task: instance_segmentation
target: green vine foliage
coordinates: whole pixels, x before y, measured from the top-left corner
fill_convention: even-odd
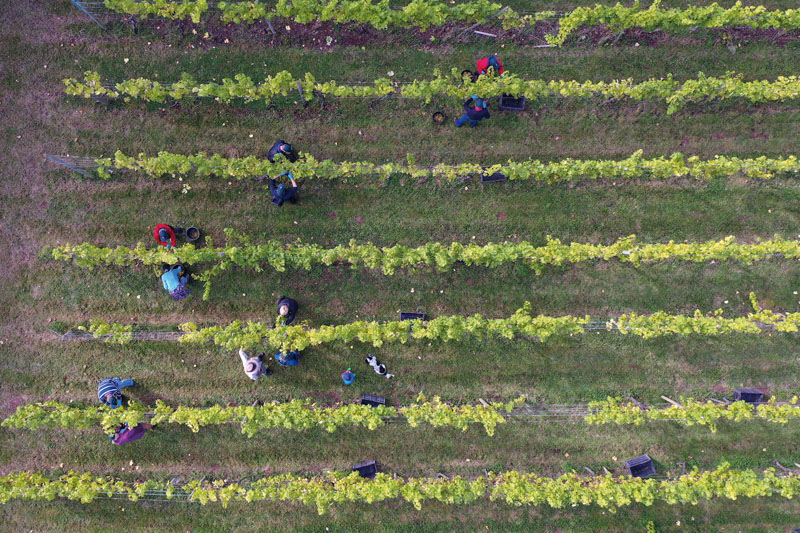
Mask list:
[[[1,423],[3,427],[35,430],[43,428],[85,429],[99,425],[110,435],[121,422],[134,426],[144,421],[154,424],[184,424],[196,433],[204,426],[234,423],[240,424],[242,433],[250,437],[264,430],[278,428],[299,431],[321,428],[331,433],[342,427],[362,427],[372,430],[384,427],[388,418],[404,418],[412,428],[426,423],[436,427],[453,427],[466,431],[470,424],[481,424],[489,436],[493,436],[497,425],[507,422],[506,415],[525,402],[525,396],[505,403],[454,406],[443,403],[437,396],[429,401],[421,395],[414,404],[402,407],[379,406],[374,408],[357,404],[348,404],[321,408],[308,399],[279,403],[275,402],[256,407],[251,406],[171,407],[159,400],[154,408],[135,402],[114,410],[104,406],[82,407],[51,401],[23,405]],[[800,407],[796,396],[787,403],[778,403],[774,400],[754,406],[742,401],[725,404],[698,401],[691,398],[680,398],[680,406],[646,409],[617,397],[588,403],[590,414],[582,420],[591,425],[615,424],[636,426],[655,421],[672,421],[685,426],[702,425],[716,433],[718,421],[741,422],[760,420],[781,424],[800,419]]]
[[[32,429],[49,428],[84,429],[99,425],[110,435],[119,424],[126,423],[133,427],[144,421],[156,425],[168,423],[185,425],[195,432],[206,426],[233,423],[240,424],[242,433],[250,437],[264,430],[278,428],[299,431],[321,428],[331,433],[342,427],[362,427],[372,430],[383,427],[389,418],[405,418],[412,428],[424,423],[437,427],[455,427],[465,432],[471,424],[481,424],[489,436],[493,436],[497,425],[507,422],[504,414],[525,402],[525,396],[505,403],[497,402],[487,405],[467,405],[455,406],[444,403],[437,396],[430,401],[420,395],[415,403],[401,407],[346,404],[329,407],[319,407],[309,399],[291,401],[283,403],[273,402],[258,406],[171,407],[158,399],[154,409],[135,402],[113,410],[106,406],[80,407],[52,401],[23,405],[1,423],[3,427]]]
[[[464,80],[456,67],[447,75],[434,68],[434,78],[403,84],[384,78],[376,79],[372,85],[341,85],[334,81],[318,82],[311,73],[306,73],[303,78],[296,78],[286,70],[268,77],[258,84],[245,74],[236,74],[233,79],[225,78],[220,82],[199,82],[185,72],[179,81],[165,84],[145,78],[132,79],[117,83],[111,89],[103,84],[99,73],[87,70],[82,81],[72,78],[64,79],[66,94],[86,98],[103,97],[163,103],[169,99],[176,100],[199,97],[211,97],[220,102],[228,103],[234,100],[271,102],[275,97],[286,96],[297,89],[297,83],[301,82],[305,89],[303,93],[305,101],[313,100],[316,93],[327,96],[373,98],[394,94],[403,98],[421,99],[428,103],[435,97],[444,97],[458,102],[474,93],[486,98],[510,94],[534,100],[546,97],[589,99],[600,97],[621,100],[658,100],[667,104],[667,114],[673,114],[692,102],[708,101],[743,100],[752,103],[783,102],[797,99],[800,95],[800,76],[780,76],[774,81],[763,80],[745,81],[740,75],[730,72],[720,77],[705,76],[701,71],[697,78],[681,82],[673,79],[671,75],[665,78],[653,78],[637,83],[630,79],[597,82],[568,80],[525,80],[507,71],[503,77],[481,75],[476,82]]]
[[[252,23],[258,20],[279,18],[292,20],[298,23],[304,24],[316,21],[327,22],[368,24],[381,30],[390,26],[427,28],[433,25],[442,25],[448,22],[478,22],[497,12],[502,5],[485,0],[471,0],[457,3],[447,3],[440,0],[414,0],[398,9],[392,9],[388,0],[277,0],[276,3],[225,1],[217,3],[220,19],[226,23]],[[209,8],[207,0],[191,0],[178,2],[174,0],[105,0],[106,7],[121,13],[175,19],[191,18],[194,23],[199,23],[202,16],[208,13]]]
[[[743,6],[739,0],[728,9],[715,2],[705,6],[688,6],[684,8],[661,8],[661,0],[656,0],[646,9],[640,8],[640,0],[636,0],[629,8],[617,2],[614,6],[597,4],[591,7],[579,7],[568,13],[559,22],[559,29],[557,35],[549,35],[545,37],[548,43],[561,46],[575,31],[582,27],[604,25],[617,33],[632,28],[639,28],[649,31],[659,30],[670,31],[678,31],[696,27],[705,28],[717,28],[743,26],[755,29],[765,29],[774,28],[790,30],[800,28],[800,9],[770,10],[763,6]]]
[[[714,470],[702,472],[696,469],[677,478],[663,479],[646,479],[610,475],[588,477],[572,472],[553,478],[515,471],[489,472],[486,477],[470,480],[457,476],[450,479],[432,478],[401,478],[379,472],[374,479],[361,478],[357,473],[332,472],[308,478],[287,474],[264,477],[246,486],[222,481],[192,481],[178,488],[169,482],[156,480],[128,481],[71,471],[55,479],[40,472],[25,471],[10,473],[0,478],[0,504],[14,500],[45,501],[62,498],[89,504],[101,497],[121,496],[135,502],[152,494],[160,498],[197,502],[202,504],[219,503],[224,507],[233,502],[279,501],[315,506],[320,515],[340,503],[372,503],[390,500],[404,500],[418,509],[428,500],[457,506],[487,499],[517,506],[547,506],[557,509],[595,505],[614,513],[618,508],[636,504],[651,505],[656,502],[695,505],[704,500],[723,499],[735,500],[742,497],[779,497],[791,499],[800,492],[800,477],[794,474],[780,475],[773,469],[762,471],[733,469],[727,462]]]
[[[107,342],[119,344],[124,344],[133,340],[133,326],[120,324],[116,323],[112,324],[106,322],[100,319],[91,319],[88,331],[96,338],[104,338]],[[78,326],[77,330],[86,330],[87,328],[83,326]]]
[[[199,327],[192,322],[181,324],[180,328],[184,333],[179,342],[200,343],[210,342],[230,350],[251,348],[263,343],[281,351],[302,350],[307,347],[336,342],[350,343],[356,340],[379,347],[386,343],[405,343],[412,339],[445,342],[462,340],[466,337],[499,337],[510,339],[521,337],[546,341],[552,336],[577,335],[587,333],[585,327],[592,321],[590,317],[533,315],[530,301],[508,318],[486,318],[479,314],[468,316],[457,315],[438,317],[428,321],[412,320],[379,322],[375,321],[357,321],[340,325],[325,325],[311,329],[302,324],[273,327],[272,322],[235,321],[225,326]],[[737,333],[760,334],[766,330],[781,332],[796,333],[800,324],[800,312],[782,314],[760,308],[754,294],[750,293],[754,311],[745,316],[730,318],[724,317],[721,308],[706,316],[698,310],[692,315],[671,314],[661,311],[648,315],[626,314],[604,321],[606,330],[638,336],[647,339],[664,336],[686,336],[691,335],[714,336]],[[106,324],[97,318],[95,324]]]
[[[582,243],[564,243],[547,235],[546,245],[536,246],[527,241],[480,244],[442,243],[434,242],[415,247],[400,245],[378,247],[371,243],[358,244],[354,241],[331,248],[301,243],[284,245],[274,240],[255,245],[250,238],[225,228],[226,246],[215,247],[210,237],[201,249],[190,243],[170,250],[162,246],[147,249],[142,242],[133,248],[121,246],[110,248],[87,243],[62,245],[48,250],[53,259],[71,262],[86,269],[101,266],[157,266],[163,263],[178,263],[189,265],[210,264],[211,268],[198,274],[197,278],[207,284],[204,299],[209,298],[211,279],[234,266],[261,272],[266,266],[280,272],[290,269],[310,270],[314,265],[346,264],[354,268],[380,269],[384,275],[393,275],[400,269],[412,270],[431,266],[444,273],[458,264],[493,268],[512,263],[523,262],[539,275],[545,268],[583,262],[616,260],[639,267],[644,263],[671,260],[697,262],[736,260],[746,264],[779,256],[790,259],[800,258],[800,242],[775,237],[771,240],[740,244],[731,236],[719,241],[639,244],[633,234],[609,245]],[[113,333],[122,340],[126,331],[111,331],[107,325],[93,328],[100,336]]]
[[[605,401],[590,402],[589,409],[593,412],[584,419],[588,424],[596,424],[641,425],[649,421],[670,420],[686,426],[701,425],[708,426],[713,433],[717,431],[717,422],[722,421],[740,422],[754,420],[762,420],[782,424],[800,418],[800,409],[797,395],[788,403],[777,404],[774,400],[754,406],[740,400],[729,404],[718,404],[710,401],[702,402],[689,398],[681,398],[678,406],[674,405],[661,409],[650,409],[646,410],[631,402],[625,402],[622,398],[608,397]]]
[[[449,3],[438,0],[414,0],[397,9],[392,9],[388,0],[278,0],[275,4],[258,1],[223,1],[216,5],[221,21],[227,23],[252,23],[261,19],[283,18],[303,24],[313,21],[368,24],[380,30],[390,26],[427,28],[456,22],[477,23],[498,12],[502,5],[485,0],[471,0]],[[578,7],[559,19],[559,28],[557,34],[544,36],[549,43],[560,46],[575,32],[582,27],[604,25],[617,32],[636,27],[648,30],[679,31],[694,27],[713,28],[744,26],[756,29],[774,28],[788,30],[800,29],[800,9],[768,10],[763,6],[743,6],[739,1],[728,9],[715,3],[705,6],[688,6],[684,8],[661,8],[661,0],[656,0],[647,8],[643,9],[637,0],[629,8],[621,4]],[[209,12],[208,0],[105,0],[105,6],[116,12],[144,17],[153,16],[176,20],[189,18],[196,24]],[[522,14],[508,8],[497,17],[505,28],[519,28],[533,25],[539,21],[557,16],[554,11],[544,11],[533,14]]]
[[[418,179],[425,178],[451,184],[466,176],[485,175],[501,172],[513,181],[533,181],[547,184],[607,179],[632,180],[663,180],[688,177],[700,180],[708,180],[739,175],[752,179],[764,180],[783,175],[796,175],[800,168],[797,157],[773,158],[762,156],[755,158],[744,158],[719,156],[707,160],[674,152],[670,157],[643,158],[643,151],[639,150],[623,160],[578,160],[569,158],[553,162],[543,162],[538,160],[512,161],[485,166],[474,163],[465,163],[454,165],[440,164],[430,168],[417,165],[412,154],[407,154],[407,163],[335,162],[331,160],[318,160],[305,152],[295,163],[281,161],[280,168],[291,171],[297,179],[323,181],[335,180],[374,186],[384,183],[386,176],[403,175]],[[208,155],[204,153],[185,155],[161,151],[155,157],[141,153],[135,156],[125,154],[118,150],[112,158],[96,158],[98,176],[108,180],[114,171],[134,171],[154,178],[195,176],[199,178],[216,177],[227,180],[272,174],[277,166],[267,160],[252,156],[241,158],[226,158],[218,154]]]

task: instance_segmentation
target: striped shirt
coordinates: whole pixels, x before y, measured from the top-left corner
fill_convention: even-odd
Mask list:
[[[112,397],[117,395],[121,395],[120,389],[116,383],[112,378],[107,378],[100,381],[98,385],[98,398],[101,403],[107,404],[105,397],[108,393],[112,393]]]

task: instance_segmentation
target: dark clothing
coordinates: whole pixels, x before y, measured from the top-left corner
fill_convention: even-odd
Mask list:
[[[285,201],[289,201],[291,203],[297,203],[298,188],[293,186],[291,187],[286,187],[282,195],[279,192],[275,179],[269,179],[269,185],[271,197],[271,201],[276,207],[281,207]]]
[[[287,144],[284,140],[279,140],[272,146],[268,154],[267,158],[271,163],[275,163],[274,158],[279,155],[285,156],[289,161],[293,163],[297,161],[298,155],[294,151],[290,151],[285,153],[280,150],[280,148],[283,144]]]
[[[485,118],[491,118],[487,108],[476,110],[472,98],[469,98],[464,102],[463,107],[468,118],[473,121],[479,121]]]
[[[282,296],[277,300],[278,313],[282,305],[287,305],[289,310],[284,320],[283,325],[288,325],[294,320],[299,306],[297,302],[289,297]]]

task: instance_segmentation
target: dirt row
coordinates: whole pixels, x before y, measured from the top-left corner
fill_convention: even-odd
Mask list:
[[[195,24],[188,20],[174,21],[163,19],[138,20],[132,25],[129,19],[117,18],[110,26],[118,31],[131,31],[168,38],[178,35],[193,42],[198,48],[231,44],[248,44],[266,47],[289,46],[325,50],[340,46],[395,45],[432,49],[471,42],[484,42],[534,46],[548,46],[544,36],[557,33],[559,23],[554,20],[542,21],[530,28],[505,30],[498,25],[467,26],[459,24],[450,24],[425,29],[401,28],[377,29],[368,24],[323,22],[301,24],[286,20],[273,20],[270,27],[264,20],[250,24],[225,24],[214,18]],[[708,30],[700,29],[674,34],[660,30],[650,31],[632,29],[617,33],[604,26],[595,26],[578,30],[569,39],[565,46],[608,46],[612,45],[673,46],[677,44],[700,44],[710,42],[727,46],[742,46],[755,42],[769,42],[780,47],[800,40],[800,31],[738,27]]]

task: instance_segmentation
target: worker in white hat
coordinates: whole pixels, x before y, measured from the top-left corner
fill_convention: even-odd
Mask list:
[[[267,375],[271,374],[271,370],[263,362],[263,358],[265,355],[263,352],[254,357],[249,357],[247,353],[244,350],[240,349],[239,354],[246,374],[253,380],[258,380],[259,377],[263,375]]]

